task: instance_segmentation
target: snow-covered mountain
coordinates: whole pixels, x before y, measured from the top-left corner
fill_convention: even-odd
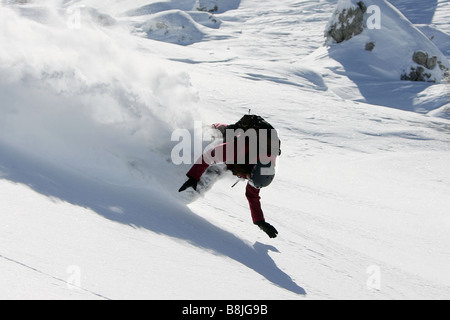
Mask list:
[[[450,67],[449,0],[363,0],[267,1],[245,0],[149,0],[7,1],[0,4],[0,278],[0,298],[95,299],[449,299],[450,155],[449,85],[445,68]],[[274,183],[261,193],[265,218],[279,230],[279,237],[272,240],[252,224],[242,182],[232,189],[235,179],[230,173],[217,181],[209,192],[195,201],[178,191],[190,166],[172,163],[173,133],[179,129],[193,132],[216,122],[233,123],[249,110],[264,117],[280,131],[282,150]],[[360,13],[361,30],[340,43],[324,36],[333,26],[338,27],[342,11],[358,7],[361,1],[367,10]],[[430,82],[401,80],[403,74],[429,66]]]
[[[336,93],[344,98],[424,113],[433,111],[448,103],[448,81],[450,65],[445,55],[438,47],[442,42],[433,43],[433,35],[429,38],[406,18],[396,7],[384,0],[367,0],[363,2],[353,0],[341,1],[326,29],[327,43],[329,47],[319,50],[313,55],[317,61],[310,62],[318,65],[325,66],[331,76],[341,75],[344,79],[348,78],[357,85],[351,94],[346,85],[343,93],[339,88]],[[436,86],[431,87],[423,82],[436,82]],[[411,85],[411,82],[402,80],[411,80],[423,83]],[[337,86],[344,80],[338,79]],[[450,52],[446,47],[445,52]]]

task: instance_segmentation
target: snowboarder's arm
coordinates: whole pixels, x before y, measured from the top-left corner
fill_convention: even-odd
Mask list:
[[[189,178],[189,180],[185,182],[181,188],[180,187],[179,192],[182,192],[191,187],[195,190],[197,190],[197,185],[198,181],[193,178]]]
[[[204,158],[202,156],[201,163],[199,159],[192,167],[186,175],[190,178],[192,178],[196,180],[196,181],[200,181],[200,179],[203,174],[208,168],[210,165],[210,164],[206,162]]]
[[[249,184],[247,184],[246,193],[247,198],[249,203],[253,221],[255,225],[256,225],[263,231],[271,238],[276,238],[279,232],[271,225],[265,221],[264,215],[261,208],[260,199],[260,195],[259,197],[260,190],[253,187]]]
[[[265,220],[263,212],[261,208],[260,198],[259,193],[260,195],[260,190],[253,187],[248,183],[246,188],[246,192],[245,194],[247,198],[250,208],[251,214],[254,224],[265,221]]]
[[[188,178],[193,178],[198,181],[199,181],[204,172],[207,170],[210,165],[217,163],[222,163],[226,161],[225,157],[226,155],[226,142],[216,147],[208,153],[203,154],[201,158],[196,161],[196,162],[187,174]]]
[[[226,130],[228,126],[228,125],[220,123],[216,123],[212,125],[212,128],[214,128],[220,131],[224,138],[226,135]]]

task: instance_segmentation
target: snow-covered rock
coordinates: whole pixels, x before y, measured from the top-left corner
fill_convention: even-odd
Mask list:
[[[205,11],[213,13],[223,13],[223,12],[231,10],[236,9],[239,7],[241,0],[196,0],[195,8],[200,11]]]
[[[201,41],[208,32],[204,27],[215,29],[219,28],[222,22],[215,14],[219,11],[217,1],[174,0],[165,2],[155,2],[138,7],[127,11],[126,15],[136,20],[132,23],[133,29],[133,33],[142,36],[155,40],[184,45],[189,45]],[[226,6],[221,6],[221,8],[229,8]]]
[[[340,43],[344,41],[349,40],[353,37],[362,33],[364,29],[364,16],[367,11],[367,8],[363,1],[356,2],[356,5],[349,0],[339,2],[335,12],[326,29],[325,35],[328,42],[335,41],[336,43]]]
[[[450,63],[443,53],[396,8],[385,0],[340,0],[335,11],[326,29],[327,45],[334,46],[331,50],[333,55],[339,60],[352,60],[354,65],[365,71],[367,75],[386,80],[397,80],[402,79],[439,82],[445,78],[450,68]],[[426,61],[422,64],[418,63],[416,58],[419,51],[435,62]],[[365,50],[368,45],[373,50]]]
[[[170,11],[165,11],[152,15],[148,20],[143,23],[139,23],[135,25],[135,34],[142,35],[151,39],[182,45],[188,45],[202,40],[205,34],[201,29],[201,27],[190,15],[183,11],[179,10],[168,10]]]

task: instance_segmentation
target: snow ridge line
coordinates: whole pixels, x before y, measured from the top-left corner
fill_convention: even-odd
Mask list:
[[[35,272],[54,279],[55,280],[59,281],[83,291],[99,297],[106,300],[113,300],[100,294],[92,291],[73,284],[70,284],[65,280],[52,275],[44,272],[28,265],[19,261],[9,258],[0,254],[0,258],[1,258],[7,261],[17,264]]]

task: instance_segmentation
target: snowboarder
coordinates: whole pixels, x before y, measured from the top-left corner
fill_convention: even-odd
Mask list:
[[[198,182],[209,166],[214,164],[225,163],[228,170],[231,170],[233,174],[248,181],[245,194],[248,201],[253,222],[256,225],[271,238],[277,237],[278,232],[273,226],[266,222],[261,206],[260,199],[260,189],[271,184],[275,175],[274,169],[275,165],[276,157],[281,154],[280,148],[280,143],[276,130],[261,117],[253,115],[246,115],[240,121],[233,125],[215,124],[212,127],[220,131],[224,137],[224,143],[217,146],[212,150],[204,153],[187,174],[188,179],[179,190],[179,193],[191,187],[196,191]],[[263,158],[260,153],[260,132],[266,133],[266,137],[269,130],[269,137],[267,146]],[[257,132],[258,137],[255,142],[250,140],[246,134],[250,128]],[[255,154],[250,155],[251,143],[257,144],[258,151],[255,158]],[[229,139],[228,133],[231,129],[233,133]],[[244,143],[239,143],[240,139],[244,139]],[[272,152],[272,144],[276,151]],[[238,159],[246,159],[243,161],[238,161]]]

